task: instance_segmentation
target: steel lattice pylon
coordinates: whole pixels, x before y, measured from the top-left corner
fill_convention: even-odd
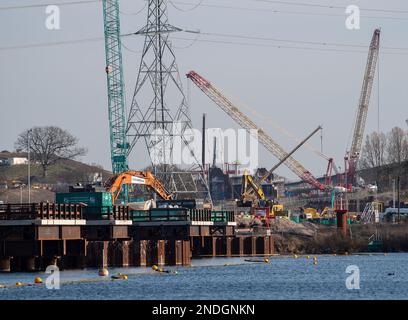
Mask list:
[[[146,36],[134,94],[128,116],[127,125],[127,138],[130,144],[128,154],[133,152],[137,143],[144,141],[151,160],[154,173],[177,198],[181,195],[204,199],[211,201],[208,185],[204,175],[202,166],[192,151],[191,138],[187,130],[192,128],[191,119],[176,60],[169,37],[171,33],[182,30],[169,24],[167,12],[167,0],[149,0],[147,24],[135,34]],[[184,166],[176,161],[173,148],[178,140],[187,149],[194,159],[193,164]]]

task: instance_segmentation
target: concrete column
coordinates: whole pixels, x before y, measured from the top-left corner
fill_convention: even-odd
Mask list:
[[[147,252],[148,242],[147,240],[144,240],[140,241],[140,255],[139,259],[140,263],[140,266],[147,266]]]
[[[121,255],[122,253],[121,262],[122,267],[128,267],[130,263],[129,254],[130,250],[129,249],[129,241],[125,241],[121,242],[122,246]]]
[[[184,240],[182,241],[183,249],[183,264],[184,266],[188,266],[191,265],[191,254],[190,241],[186,240]]]
[[[0,272],[10,272],[11,270],[11,268],[10,257],[0,257]]]
[[[274,240],[273,236],[269,236],[269,242],[270,254],[274,254],[275,253]]]
[[[257,237],[251,237],[251,252],[250,254],[254,256],[257,254],[257,247],[256,245]]]
[[[157,258],[157,265],[165,265],[165,241],[163,240],[158,240],[157,243],[157,252],[156,250]]]
[[[175,240],[175,246],[174,244],[175,253],[174,251],[175,260],[175,264],[178,265],[183,265],[183,241],[181,240]]]
[[[143,240],[133,240],[130,245],[130,264],[133,266],[146,266],[146,242]]]
[[[226,256],[229,257],[232,255],[232,239],[231,237],[227,237],[225,241],[226,249]]]

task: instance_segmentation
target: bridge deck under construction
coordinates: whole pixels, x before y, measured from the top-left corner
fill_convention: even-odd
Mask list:
[[[206,256],[225,256],[268,255],[273,254],[273,237],[267,234],[238,234],[234,213],[230,211],[190,210],[174,210],[166,209],[147,212],[133,212],[123,206],[114,206],[113,211],[103,215],[87,215],[84,211],[84,207],[74,205],[36,204],[0,205],[0,271],[31,271],[40,270],[51,264],[57,265],[61,268],[71,269],[89,267],[114,266],[118,267],[160,265],[190,265],[192,258]]]

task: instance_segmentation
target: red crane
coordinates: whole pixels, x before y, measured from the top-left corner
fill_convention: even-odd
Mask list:
[[[255,137],[264,147],[280,160],[283,160],[285,165],[294,173],[303,180],[319,190],[326,190],[327,186],[319,182],[312,174],[312,173],[305,168],[296,160],[292,157],[276,142],[250,119],[244,114],[227,98],[215,87],[211,83],[194,71],[190,71],[186,76],[195,84],[214,102],[236,122],[250,134],[254,129],[258,133]]]

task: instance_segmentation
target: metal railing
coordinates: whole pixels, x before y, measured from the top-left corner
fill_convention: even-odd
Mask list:
[[[182,221],[205,222],[221,222],[225,223],[230,222],[235,222],[235,216],[233,211],[213,211],[205,209],[194,209],[190,210],[185,208],[161,208],[157,209],[153,209],[145,211],[130,211],[130,216],[131,220],[138,222],[147,222],[170,221]]]
[[[20,220],[43,219],[77,220],[82,218],[82,206],[77,204],[65,204],[45,203],[33,204],[0,204],[0,220]]]
[[[127,206],[115,206],[93,207],[76,204],[34,203],[30,204],[0,204],[0,220],[25,220],[42,219],[77,220],[81,219],[92,220],[130,220],[129,207]]]
[[[150,222],[167,221],[165,222],[174,221],[189,221],[189,213],[187,209],[181,208],[162,208],[160,209],[153,209],[145,211],[131,211],[130,214],[131,220],[138,222]]]
[[[128,206],[99,206],[101,207],[93,206],[83,206],[83,213],[84,219],[89,220],[130,220],[131,218],[130,211]]]

